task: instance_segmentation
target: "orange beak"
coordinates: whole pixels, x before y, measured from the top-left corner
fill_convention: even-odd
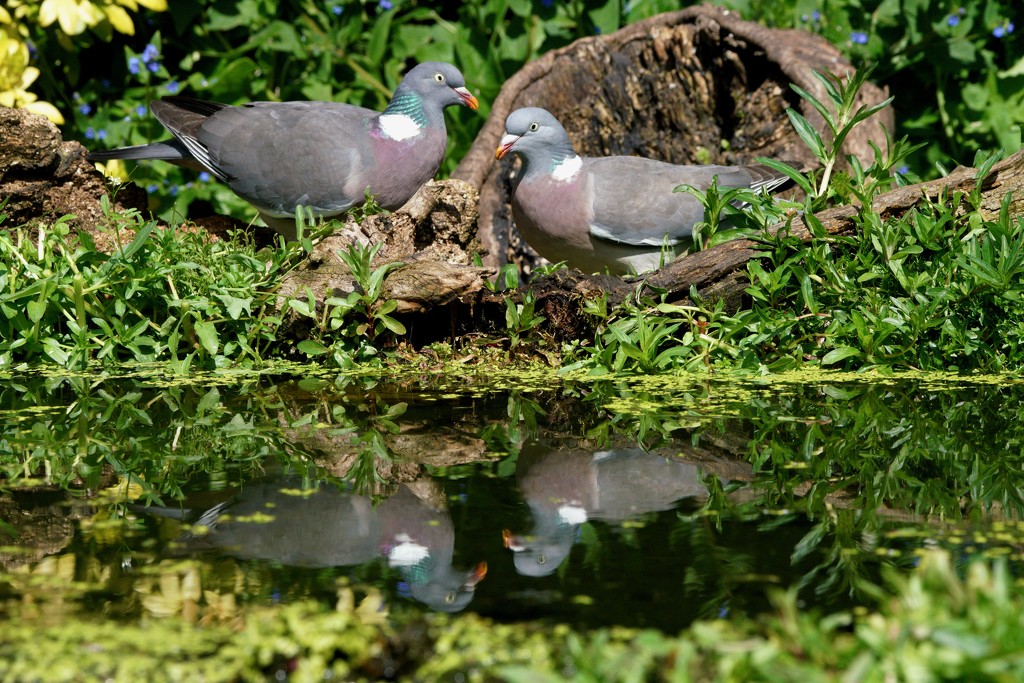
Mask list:
[[[473,110],[477,110],[479,105],[478,100],[469,90],[464,87],[458,87],[453,89],[459,97],[463,104],[467,106]]]
[[[474,587],[487,576],[487,566],[486,562],[480,562],[472,571],[469,578],[466,583],[466,587]]]
[[[519,140],[519,136],[508,134],[502,137],[502,138],[498,147],[495,153],[495,158],[501,160]]]
[[[518,552],[524,549],[525,547],[521,538],[515,535],[509,529],[502,529],[502,539],[504,547],[514,552]]]

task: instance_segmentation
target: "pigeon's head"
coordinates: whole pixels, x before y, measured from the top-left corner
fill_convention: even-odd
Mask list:
[[[541,577],[554,573],[570,554],[575,540],[576,527],[567,525],[555,530],[542,530],[541,534],[533,533],[526,535],[514,534],[508,530],[503,530],[502,534],[504,546],[513,552],[513,560],[516,571],[522,576]]]
[[[409,595],[419,601],[438,611],[453,613],[464,610],[473,599],[476,585],[483,580],[487,572],[487,563],[481,562],[469,571],[461,571],[448,567],[437,567],[432,575],[422,582],[409,581],[408,585]]]
[[[459,104],[467,106],[474,110],[478,110],[478,99],[466,88],[464,77],[455,66],[444,62],[423,62],[408,71],[403,79],[400,89],[406,89],[416,93],[425,100],[433,102],[443,107]]]
[[[529,107],[516,110],[507,117],[505,125],[505,132],[495,153],[495,158],[500,159],[510,152],[517,153],[526,158],[533,154],[557,152],[561,156],[575,156],[565,129],[551,113],[542,108]]]

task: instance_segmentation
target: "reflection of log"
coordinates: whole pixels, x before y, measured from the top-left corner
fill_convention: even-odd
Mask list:
[[[788,87],[793,82],[825,101],[824,90],[813,71],[827,71],[840,75],[853,70],[838,50],[819,37],[802,31],[769,29],[717,8],[704,6],[656,16],[608,35],[586,38],[538,58],[509,79],[494,102],[487,122],[454,174],[481,189],[479,236],[488,253],[487,265],[496,266],[507,261],[533,263],[532,252],[516,244],[518,237],[510,228],[509,209],[511,159],[495,164],[494,153],[508,113],[522,106],[543,106],[561,120],[580,153],[595,156],[617,154],[646,156],[676,163],[740,163],[762,156],[793,159],[811,166],[815,161],[789,124],[785,108],[798,107],[818,131],[826,130],[821,116]],[[869,140],[884,146],[881,128],[870,121],[859,127],[844,145],[844,152],[870,160]],[[860,104],[873,104],[885,99],[885,93],[869,83],[860,91]],[[872,119],[892,130],[892,112],[886,109]]]

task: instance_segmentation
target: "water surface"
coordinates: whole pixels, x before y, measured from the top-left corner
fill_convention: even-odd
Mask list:
[[[3,383],[0,400],[7,427],[0,445],[0,611],[12,616],[84,612],[112,620],[176,614],[193,620],[228,619],[239,604],[280,604],[309,596],[331,606],[341,585],[379,591],[387,606],[451,612],[476,612],[502,622],[561,622],[580,628],[614,625],[646,626],[674,633],[697,618],[753,616],[769,609],[772,590],[796,589],[805,608],[827,610],[869,603],[884,572],[915,565],[919,549],[938,545],[953,549],[962,566],[980,556],[1005,555],[1020,563],[1022,491],[1022,385],[945,379],[718,381],[642,380],[491,391],[425,376],[398,381],[341,376],[336,378],[224,380],[167,386],[157,380],[23,377]]]

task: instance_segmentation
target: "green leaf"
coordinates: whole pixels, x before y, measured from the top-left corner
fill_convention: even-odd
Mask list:
[[[215,355],[219,347],[219,337],[215,325],[209,322],[197,320],[194,324],[194,330],[201,344],[210,356]]]
[[[112,258],[125,260],[138,252],[148,239],[156,226],[156,221],[148,221],[138,230],[134,239],[121,250],[113,254]]]
[[[251,306],[252,300],[239,298],[228,294],[219,294],[218,297],[227,310],[230,317],[234,320],[238,320],[244,312],[251,315]]]
[[[786,112],[798,135],[804,142],[817,159],[823,163],[827,161],[827,156],[824,144],[819,134],[801,114],[790,108]]]
[[[406,334],[406,328],[401,322],[389,316],[385,315],[379,318],[379,322],[392,332],[398,335],[402,335]]]
[[[393,18],[395,11],[385,11],[378,15],[373,28],[370,34],[367,49],[367,55],[373,63],[380,63],[383,59],[384,55],[389,43],[388,39]]]
[[[814,296],[813,287],[810,276],[805,274],[801,281],[801,292],[806,308],[812,313],[817,313],[818,309],[818,306]]]
[[[802,98],[814,107],[819,113],[830,127],[834,130],[835,125],[833,112],[829,109],[811,93],[792,83],[790,87]]]
[[[325,354],[330,352],[329,348],[318,342],[306,339],[297,344],[297,349],[308,356],[312,357]]]
[[[47,308],[47,301],[34,300],[27,303],[27,313],[30,321],[37,324],[45,315]]]
[[[813,194],[814,189],[810,182],[803,173],[789,165],[777,160],[763,157],[758,157],[756,161],[785,175],[795,182],[801,188],[805,194]]]
[[[847,358],[857,356],[861,354],[861,350],[850,346],[841,346],[830,351],[822,358],[821,363],[823,365],[831,365]]]
[[[220,404],[220,394],[218,389],[214,387],[204,394],[197,405],[196,410],[196,415],[205,415],[209,414],[217,408]]]
[[[312,317],[313,313],[308,302],[301,299],[288,299],[288,305],[289,307],[304,317]]]

